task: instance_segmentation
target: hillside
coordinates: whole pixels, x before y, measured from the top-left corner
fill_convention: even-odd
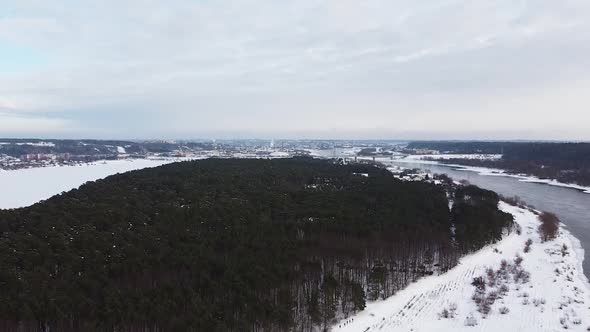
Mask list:
[[[512,217],[497,209],[498,195],[475,187],[446,188],[427,183],[410,183],[398,181],[385,169],[367,165],[338,165],[327,161],[298,158],[282,160],[207,160],[178,163],[111,176],[26,208],[0,211],[0,328],[9,331],[177,331],[310,330],[329,327],[338,317],[346,317],[364,308],[366,301],[389,297],[420,277],[444,272],[455,266],[460,256],[499,240],[512,227]],[[454,197],[453,209],[449,211],[447,194]]]

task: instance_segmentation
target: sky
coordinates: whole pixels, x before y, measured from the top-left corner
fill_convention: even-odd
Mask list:
[[[78,0],[0,0],[0,137],[97,138],[147,139],[160,138],[311,138],[380,139],[513,139],[590,140],[590,0],[419,0]]]

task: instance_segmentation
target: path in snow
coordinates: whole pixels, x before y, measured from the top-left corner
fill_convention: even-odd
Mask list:
[[[536,215],[531,212],[501,203],[501,209],[514,215],[517,223],[522,226],[522,235],[511,234],[495,245],[484,248],[476,253],[463,258],[458,266],[443,275],[424,278],[384,301],[369,303],[364,311],[334,325],[332,331],[476,331],[480,332],[511,331],[525,332],[554,331],[565,331],[564,326],[570,331],[586,331],[590,326],[590,286],[581,268],[583,253],[580,249],[579,242],[562,226],[559,236],[553,241],[542,243],[537,232],[538,222]],[[487,267],[498,269],[502,258],[512,262],[517,253],[524,258],[522,265],[531,275],[530,282],[522,285],[510,284],[508,294],[493,304],[491,313],[485,318],[477,311],[475,304],[471,298],[475,288],[471,284],[474,277],[483,276]],[[453,303],[458,306],[456,318],[439,318],[439,313]],[[528,254],[523,252],[525,241],[529,238],[533,240],[532,249]],[[471,314],[477,321],[477,326],[465,326],[466,319]],[[502,316],[497,309],[505,306],[511,311]],[[564,243],[568,248],[566,257],[562,255],[561,249]],[[538,306],[532,304],[536,298]],[[539,304],[542,298],[546,304]]]

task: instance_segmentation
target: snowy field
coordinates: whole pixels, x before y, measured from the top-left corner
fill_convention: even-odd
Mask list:
[[[562,227],[557,238],[543,244],[537,231],[539,223],[536,215],[531,212],[501,203],[501,209],[514,215],[518,224],[522,227],[522,235],[514,233],[505,237],[502,241],[463,258],[458,266],[443,275],[424,278],[385,300],[368,304],[365,310],[334,325],[332,331],[476,331],[480,332],[511,331],[526,332],[555,331],[587,331],[590,327],[590,285],[582,270],[583,251],[578,240]],[[519,254],[523,259],[521,267],[530,273],[530,280],[526,282],[515,282],[511,273],[504,283],[504,293],[492,305],[488,315],[481,314],[472,297],[476,288],[471,285],[474,277],[485,276],[487,267],[499,271],[502,259],[514,266],[514,258]],[[442,310],[455,307],[456,311],[453,318],[441,318]],[[529,253],[524,253],[525,241],[533,239]],[[499,283],[487,288],[488,294],[500,287]]]
[[[118,173],[150,167],[154,167],[173,162],[178,159],[137,159],[135,160],[124,160],[102,161],[74,166],[58,166],[11,170],[0,170],[0,209],[18,208],[28,206],[57,194],[76,188],[89,181],[94,181]]]
[[[586,193],[590,194],[590,187],[582,186],[574,184],[563,183],[555,180],[543,179],[533,176],[510,174],[501,169],[488,168],[484,167],[476,167],[453,164],[444,164],[437,161],[429,160],[424,160],[417,157],[427,157],[425,156],[408,156],[405,158],[394,160],[397,162],[402,162],[426,164],[433,164],[451,167],[461,171],[470,171],[475,172],[481,175],[494,176],[501,176],[512,177],[524,182],[528,182],[546,184],[554,186],[569,188],[580,190]],[[453,158],[462,158],[456,156],[471,156],[469,155],[444,155],[446,156],[455,156]],[[502,156],[500,155],[472,155],[475,156]],[[439,158],[443,155],[438,155],[439,159],[450,159],[452,158]],[[465,159],[482,159],[474,157],[472,158],[464,158]],[[428,157],[436,158],[435,155],[429,155]]]

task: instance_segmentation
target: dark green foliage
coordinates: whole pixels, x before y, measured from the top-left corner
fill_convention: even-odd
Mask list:
[[[514,223],[513,216],[497,209],[499,200],[499,196],[494,192],[482,189],[475,186],[469,185],[470,186],[458,187],[455,192],[454,203],[451,213],[455,228],[455,238],[462,247],[464,252],[474,251],[488,244],[501,240],[504,231],[510,231]]]
[[[366,165],[336,165],[326,161],[307,159],[275,160],[211,160],[179,163],[112,176],[23,209],[0,211],[0,327],[5,330],[100,331],[195,331],[302,330],[328,326],[338,311],[347,314],[365,308],[365,291],[376,288],[379,296],[389,296],[437,266],[440,272],[455,266],[459,253],[452,243],[451,221],[445,192],[439,187],[425,183],[407,183],[398,181],[386,170]],[[491,197],[482,199],[483,213],[471,210],[465,194],[459,194],[466,206],[457,205],[453,211],[454,223],[466,225],[459,245],[474,249],[481,241],[495,239],[500,227]],[[468,237],[473,228],[477,231],[475,240]],[[470,222],[468,216],[482,217]],[[369,173],[368,178],[355,173]]]

